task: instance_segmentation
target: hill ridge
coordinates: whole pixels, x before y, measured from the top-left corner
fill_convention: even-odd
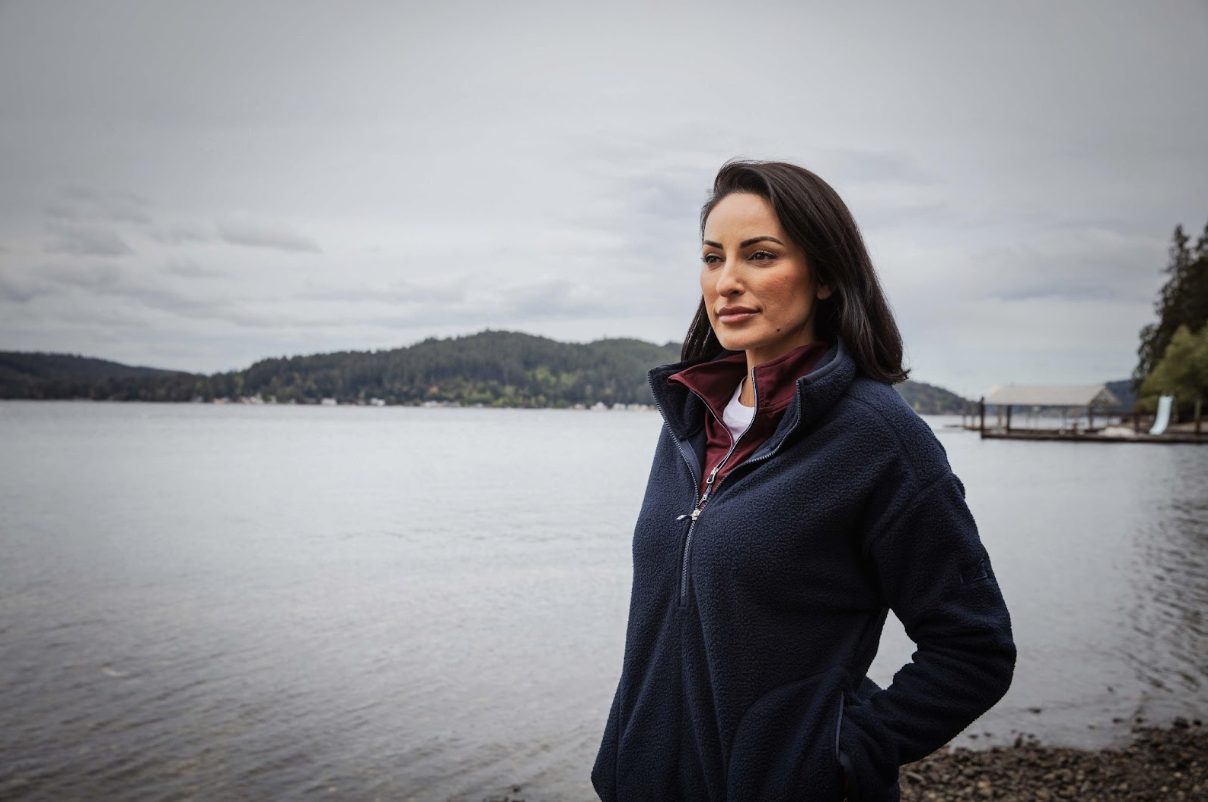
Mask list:
[[[680,360],[680,344],[672,341],[659,345],[632,337],[601,338],[587,342],[568,342],[525,332],[490,328],[474,333],[444,337],[431,336],[410,345],[384,349],[343,351],[260,358],[244,369],[208,374],[127,365],[109,360],[50,352],[0,352],[0,398],[186,401],[253,397],[285,403],[318,403],[326,398],[342,403],[422,404],[426,403],[516,407],[565,407],[578,405],[653,404],[645,374],[651,367]],[[915,410],[923,414],[960,413],[962,400],[944,388],[911,380],[896,386]]]

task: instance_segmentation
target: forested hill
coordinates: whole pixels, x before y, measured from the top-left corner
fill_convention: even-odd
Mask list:
[[[180,401],[259,397],[265,401],[315,403],[326,398],[342,403],[366,403],[375,398],[390,404],[414,404],[430,401],[471,405],[561,407],[576,404],[652,403],[645,374],[651,366],[679,360],[679,344],[671,343],[661,346],[635,339],[605,339],[585,344],[569,343],[517,332],[487,330],[476,334],[446,339],[430,338],[408,347],[386,350],[341,352],[260,360],[244,370],[206,375],[144,369],[60,354],[0,352],[0,397],[45,399],[62,398]]]
[[[576,405],[653,403],[645,376],[651,366],[679,361],[680,344],[672,342],[660,345],[634,339],[606,339],[584,344],[563,342],[519,332],[487,330],[476,334],[448,339],[431,338],[405,348],[360,352],[354,351],[260,360],[245,370],[206,375],[138,368],[70,355],[0,352],[0,398],[68,398],[177,401],[254,398],[281,403],[317,403],[324,398],[342,403],[367,403],[376,398],[387,404],[452,403],[489,406],[562,407]],[[916,382],[897,385],[905,398],[921,413],[960,412],[960,398],[944,390]]]
[[[38,398],[42,397],[69,398],[75,396],[91,397],[88,389],[112,379],[128,379],[169,376],[175,372],[151,367],[133,366],[107,360],[69,354],[34,352],[0,352],[0,398]]]
[[[661,346],[635,339],[605,339],[585,344],[567,343],[525,333],[487,330],[476,334],[448,339],[430,338],[406,348],[371,352],[343,352],[313,356],[262,360],[239,374],[223,374],[223,386],[215,388],[217,394],[232,396],[259,394],[265,398],[275,396],[279,401],[331,398],[341,402],[382,398],[389,404],[411,404],[432,401],[492,406],[561,407],[577,404],[652,403],[645,374],[651,366],[679,360],[679,345],[671,342]]]

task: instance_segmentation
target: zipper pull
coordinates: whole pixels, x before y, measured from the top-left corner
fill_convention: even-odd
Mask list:
[[[681,521],[689,516],[695,522],[701,513],[701,509],[708,498],[712,488],[711,487],[715,479],[717,473],[721,466],[720,461],[707,477],[705,490],[700,499],[695,509],[690,513],[677,516],[676,520]]]

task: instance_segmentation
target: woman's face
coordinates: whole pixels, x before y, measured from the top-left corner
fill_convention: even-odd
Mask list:
[[[701,286],[706,310],[715,333],[725,349],[746,351],[750,367],[778,357],[797,347],[814,341],[814,310],[816,301],[830,296],[830,289],[816,284],[802,252],[785,233],[769,201],[750,193],[732,193],[718,202],[706,218],[702,248]]]

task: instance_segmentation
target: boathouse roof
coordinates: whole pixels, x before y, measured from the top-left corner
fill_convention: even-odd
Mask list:
[[[993,405],[1044,406],[1061,407],[1120,407],[1122,402],[1103,384],[1079,385],[1013,385],[997,385],[989,389],[984,399],[985,404]]]

